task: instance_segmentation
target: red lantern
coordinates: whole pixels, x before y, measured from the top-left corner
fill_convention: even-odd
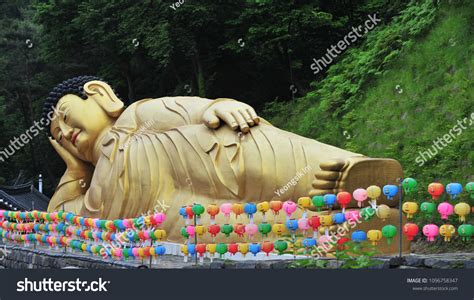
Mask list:
[[[282,208],[283,204],[282,201],[276,200],[270,202],[270,207],[275,215],[277,215]]]
[[[220,231],[220,226],[216,224],[213,224],[208,227],[208,232],[212,235],[210,236],[215,237]]]
[[[234,226],[234,231],[239,237],[243,237],[243,235],[245,232],[245,225],[241,224],[237,224],[235,225]]]
[[[272,242],[266,241],[261,244],[261,250],[266,253],[267,257],[271,251],[272,252],[274,248],[274,244]]]
[[[196,245],[196,252],[200,255],[198,256],[203,257],[206,252],[206,244],[201,243]]]
[[[344,237],[340,238],[337,242],[337,249],[340,251],[344,250],[344,244],[350,240],[350,239],[346,237]]]
[[[232,254],[233,255],[239,251],[238,248],[238,244],[236,243],[230,243],[232,244],[228,244],[228,252]]]
[[[194,212],[192,210],[192,206],[186,206],[185,211],[188,217],[188,219],[192,219],[194,215]]]
[[[432,197],[433,199],[437,199],[441,196],[444,191],[444,187],[443,184],[439,183],[430,183],[428,187],[428,191]]]
[[[337,203],[339,203],[342,208],[345,209],[346,207],[350,202],[352,198],[350,193],[346,192],[339,192],[337,195]]]
[[[419,230],[418,226],[416,224],[410,223],[406,223],[403,227],[403,234],[407,236],[407,238],[409,241],[413,240],[414,236],[416,236]]]
[[[319,227],[321,224],[319,216],[315,215],[313,216],[311,216],[308,221],[308,224],[312,227],[313,231],[317,231]]]

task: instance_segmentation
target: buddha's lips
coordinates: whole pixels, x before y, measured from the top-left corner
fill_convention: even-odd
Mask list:
[[[79,134],[82,132],[79,131],[73,134],[71,139],[71,143],[75,146],[75,143]]]

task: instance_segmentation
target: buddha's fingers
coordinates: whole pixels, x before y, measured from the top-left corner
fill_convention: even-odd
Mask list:
[[[334,189],[336,186],[337,181],[329,181],[317,179],[312,182],[312,184],[313,188],[318,189]]]
[[[341,159],[334,159],[336,160],[331,160],[324,162],[320,163],[320,166],[321,170],[328,171],[341,171],[345,165],[346,163],[346,161]]]
[[[315,173],[315,177],[318,179],[332,181],[338,180],[340,178],[341,174],[341,172],[333,171],[328,171],[320,170],[322,171],[318,171]]]

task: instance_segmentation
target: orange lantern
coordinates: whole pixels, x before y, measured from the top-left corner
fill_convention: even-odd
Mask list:
[[[267,257],[271,251],[272,252],[274,248],[274,244],[273,243],[268,241],[264,241],[261,245],[261,250],[266,253]]]
[[[270,207],[275,215],[279,214],[279,212],[282,208],[283,204],[282,201],[276,200],[270,202]]]
[[[234,225],[234,231],[239,237],[243,237],[243,235],[245,232],[245,225],[239,223],[239,224]]]
[[[444,192],[444,188],[443,184],[439,183],[430,183],[428,187],[428,191],[434,200],[438,199],[443,193]]]
[[[236,216],[237,217],[243,213],[244,211],[244,205],[241,203],[234,203],[232,206],[232,210],[233,212]]]

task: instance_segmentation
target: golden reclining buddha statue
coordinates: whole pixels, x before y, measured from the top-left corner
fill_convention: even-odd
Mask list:
[[[66,210],[83,216],[107,219],[135,217],[155,210],[158,204],[169,214],[165,226],[170,241],[182,241],[179,231],[183,224],[178,213],[180,207],[197,202],[204,206],[229,202],[253,202],[295,199],[305,196],[322,195],[345,190],[351,192],[360,187],[393,183],[402,176],[401,166],[396,160],[370,158],[285,131],[275,127],[257,115],[251,106],[232,99],[222,98],[213,100],[196,97],[167,97],[140,100],[125,108],[124,104],[108,84],[94,76],[80,76],[65,81],[54,88],[46,101],[43,112],[45,116],[53,116],[50,127],[50,142],[64,161],[67,167],[50,202],[48,211]],[[377,222],[366,228],[377,229],[384,225],[381,221]],[[379,199],[379,203],[385,203],[392,207],[398,202]],[[392,209],[393,225],[398,215],[398,210]],[[354,200],[351,207],[357,207]]]

